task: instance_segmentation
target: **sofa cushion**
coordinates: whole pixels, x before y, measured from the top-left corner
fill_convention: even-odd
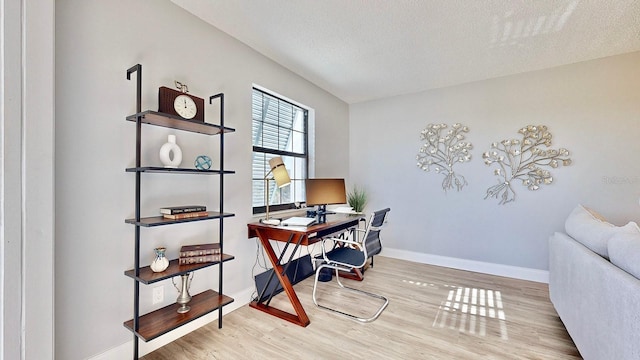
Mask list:
[[[608,241],[608,253],[612,264],[613,264],[637,278],[640,279],[640,230],[635,234],[630,233],[622,234],[616,234]]]
[[[638,227],[635,223],[631,222],[623,226],[619,227],[607,222],[605,218],[596,212],[579,204],[571,213],[565,221],[565,229],[567,234],[591,250],[603,257],[608,259],[608,242],[616,233],[631,233],[638,232]]]

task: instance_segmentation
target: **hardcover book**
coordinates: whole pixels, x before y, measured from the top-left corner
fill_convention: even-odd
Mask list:
[[[211,255],[215,255],[220,254],[220,243],[209,243],[207,244],[185,245],[181,247],[180,254],[180,258],[202,256]]]
[[[186,257],[180,257],[179,260],[179,264],[182,265],[195,264],[213,262],[219,261],[221,260],[221,256],[222,255],[219,254],[215,255],[196,256]]]
[[[206,211],[206,206],[200,205],[183,205],[185,206],[166,207],[160,208],[160,213],[162,214],[173,215],[177,214],[195,212],[199,212]]]
[[[163,214],[163,217],[167,219],[173,219],[173,220],[189,218],[200,217],[204,217],[208,216],[208,212],[206,211],[202,211],[198,212],[188,212],[175,214],[169,215],[171,214]]]

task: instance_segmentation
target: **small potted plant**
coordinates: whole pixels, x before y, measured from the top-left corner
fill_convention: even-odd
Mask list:
[[[348,192],[347,197],[348,203],[352,208],[354,212],[359,213],[363,213],[367,202],[367,195],[364,189],[357,187],[359,186],[354,186],[352,190]]]

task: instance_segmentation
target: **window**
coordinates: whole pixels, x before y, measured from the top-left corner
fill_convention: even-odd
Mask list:
[[[304,181],[308,173],[308,110],[258,89],[254,88],[252,95],[252,126],[253,148],[252,175],[252,197],[254,214],[265,212],[265,188],[266,184],[265,177],[269,170],[269,160],[274,157],[281,156],[291,179],[291,185],[279,189],[273,181],[269,181],[269,190],[270,211],[289,209],[295,208],[295,203],[304,202],[305,193],[304,188]]]

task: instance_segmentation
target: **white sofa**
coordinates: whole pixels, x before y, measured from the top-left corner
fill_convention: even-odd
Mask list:
[[[550,237],[549,282],[550,299],[583,358],[587,360],[607,360],[640,359],[640,231],[635,223],[631,222],[624,226],[614,226],[593,211],[582,206],[577,206],[565,221],[565,233],[557,232]]]

